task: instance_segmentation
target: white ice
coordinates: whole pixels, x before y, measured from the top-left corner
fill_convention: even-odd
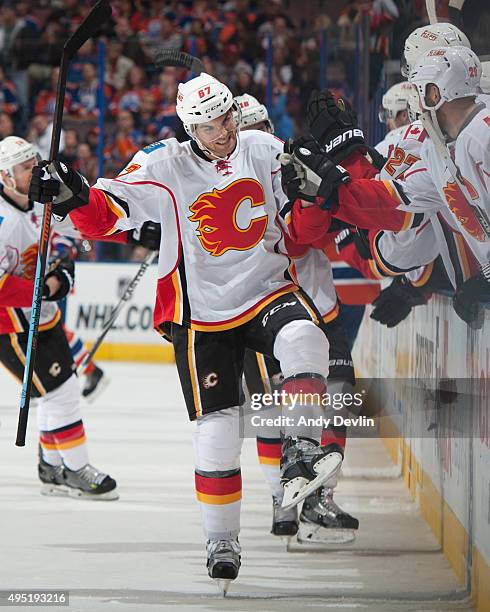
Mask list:
[[[91,610],[149,611],[154,610],[198,610],[275,611],[317,609],[350,611],[409,612],[471,609],[464,592],[415,506],[379,440],[350,440],[344,476],[338,490],[337,501],[361,520],[357,542],[344,547],[306,549],[295,544],[288,554],[283,542],[270,534],[271,500],[259,468],[253,440],[245,440],[243,455],[242,566],[239,579],[231,585],[227,599],[220,598],[216,586],[207,576],[199,512],[194,496],[191,433],[174,366],[104,363],[112,382],[95,404],[83,406],[92,462],[118,479],[121,500],[107,503],[43,497],[38,493],[35,412],[31,414],[27,447],[18,449],[14,444],[20,386],[0,368],[0,589],[62,589],[71,591],[69,612]]]

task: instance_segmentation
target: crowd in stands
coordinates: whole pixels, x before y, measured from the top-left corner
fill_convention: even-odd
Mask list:
[[[188,78],[187,72],[173,68],[158,69],[154,62],[154,51],[163,48],[183,50],[201,58],[208,72],[227,83],[235,94],[249,93],[266,102],[268,71],[266,61],[267,47],[271,39],[273,60],[269,112],[278,136],[285,139],[301,131],[304,121],[306,103],[311,90],[318,87],[321,32],[327,32],[329,86],[351,100],[355,97],[355,60],[356,30],[365,14],[370,16],[370,48],[373,66],[371,77],[377,86],[383,59],[399,53],[393,34],[402,28],[418,26],[417,15],[422,16],[421,0],[345,0],[339,3],[310,0],[314,10],[305,11],[299,2],[239,0],[111,0],[113,16],[100,33],[105,45],[104,88],[99,90],[98,46],[91,40],[86,43],[70,66],[65,101],[64,129],[61,142],[62,156],[94,182],[98,174],[97,156],[99,101],[104,100],[104,175],[116,174],[140,147],[159,139],[175,136],[181,140],[187,138],[174,111],[177,83]],[[4,0],[0,9],[0,138],[16,133],[36,142],[43,156],[48,154],[59,66],[63,43],[94,3],[86,0]]]

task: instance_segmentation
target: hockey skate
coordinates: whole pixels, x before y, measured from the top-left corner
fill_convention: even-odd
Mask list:
[[[41,493],[44,495],[57,496],[106,501],[118,500],[118,494],[116,481],[106,474],[99,471],[89,464],[78,470],[74,471],[70,470],[64,465],[54,466],[49,465],[40,457],[38,468],[39,477],[42,483]]]
[[[301,511],[297,541],[302,544],[314,543],[327,544],[344,544],[354,541],[359,524],[358,520],[340,508],[333,499],[333,492],[331,488],[322,487],[306,498]]]
[[[86,381],[82,391],[82,397],[84,397],[87,402],[93,402],[105,389],[109,383],[109,379],[102,369],[95,365],[94,364],[94,369],[91,373],[86,375]]]
[[[67,492],[63,480],[63,465],[53,466],[44,461],[41,455],[41,450],[39,454],[38,472],[39,478],[42,482],[41,491],[41,495],[58,496],[67,496]]]
[[[208,573],[211,578],[215,580],[223,596],[226,596],[231,581],[237,578],[241,562],[240,552],[241,548],[238,540],[233,540],[209,540],[207,543],[207,563]]]
[[[284,496],[282,504],[282,509],[287,510],[295,506],[334,476],[336,475],[342,465],[343,453],[341,447],[334,443],[323,447],[315,440],[304,437],[293,438],[288,436],[283,443],[281,462],[281,482],[284,488]]]
[[[273,535],[281,537],[285,539],[288,544],[290,538],[296,535],[298,531],[298,517],[297,508],[293,507],[287,510],[284,510],[281,505],[282,501],[281,499],[273,496],[273,519],[271,531]]]

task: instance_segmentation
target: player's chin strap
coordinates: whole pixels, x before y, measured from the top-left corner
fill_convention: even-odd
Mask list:
[[[445,138],[437,120],[436,111],[426,111],[419,116],[420,120],[428,135],[433,143],[437,154],[442,161],[446,164],[452,179],[458,187],[461,193],[469,205],[482,231],[488,240],[490,240],[490,220],[485,210],[476,205],[461,177],[461,172],[452,158],[447,148]]]
[[[194,134],[192,136],[201,151],[212,161],[231,161],[237,157],[240,150],[240,143],[239,128],[237,128],[236,137],[236,145],[234,150],[229,156],[223,157],[218,156],[207,148]]]

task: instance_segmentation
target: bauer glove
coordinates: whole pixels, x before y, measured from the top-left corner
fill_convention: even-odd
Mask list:
[[[48,286],[45,282],[43,292],[43,299],[46,301],[59,301],[68,295],[73,287],[75,278],[75,266],[73,261],[68,257],[61,259],[55,259],[50,265],[47,273],[45,277],[45,281],[54,276],[59,281],[61,286],[53,295],[50,295],[50,290]]]
[[[349,103],[340,97],[337,101],[328,89],[320,92],[314,90],[307,104],[307,120],[311,134],[314,138],[324,149],[335,163],[340,162],[358,148],[363,154],[367,148],[363,132],[358,126],[356,113],[352,110]]]
[[[478,273],[467,280],[458,288],[453,299],[453,307],[459,317],[471,327],[475,329],[479,329],[483,326],[484,314],[484,304],[490,302],[490,263],[487,263]]]
[[[150,250],[158,251],[160,249],[161,237],[161,224],[153,221],[145,221],[141,227],[132,231],[128,242],[135,245],[141,246]]]
[[[390,328],[395,327],[408,316],[414,306],[425,304],[428,300],[428,296],[420,289],[413,286],[405,276],[398,276],[393,281],[390,286],[384,289],[380,294],[373,302],[374,309],[369,317]]]
[[[284,146],[284,153],[279,156],[282,166],[282,187],[289,200],[301,199],[318,204],[323,209],[329,209],[337,200],[336,190],[342,184],[350,181],[350,174],[341,166],[336,166],[313,139],[301,138],[294,141],[287,141]]]
[[[29,192],[29,199],[36,202],[44,203],[53,202],[53,214],[60,219],[64,219],[72,210],[88,204],[90,188],[86,178],[60,161],[47,162],[43,161],[33,168]]]

